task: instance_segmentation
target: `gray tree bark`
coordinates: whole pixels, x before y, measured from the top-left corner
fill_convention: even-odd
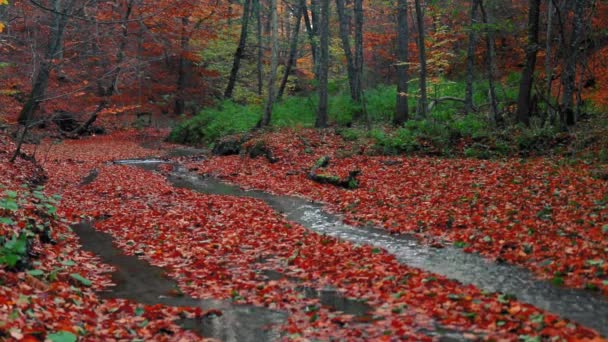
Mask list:
[[[271,18],[270,22],[271,26],[271,67],[270,74],[268,78],[268,96],[264,113],[262,119],[258,125],[258,127],[264,127],[270,125],[273,107],[276,97],[276,77],[278,65],[278,55],[279,51],[278,36],[278,23],[277,0],[270,0],[270,12]]]
[[[318,84],[319,102],[317,112],[315,127],[322,128],[327,127],[328,123],[328,82],[329,60],[329,19],[330,15],[329,10],[329,0],[321,0],[320,23],[320,45],[318,69]]]
[[[531,95],[534,78],[534,74],[537,56],[537,52],[539,48],[539,38],[540,7],[541,1],[539,0],[529,0],[528,28],[527,44],[526,48],[525,65],[522,71],[517,103],[517,118],[519,122],[529,126],[531,113]]]
[[[296,11],[295,20],[296,20],[295,24],[291,38],[289,55],[282,80],[278,91],[277,100],[281,99],[285,90],[288,79],[293,67],[296,62],[298,43],[300,27],[301,27],[302,15],[304,8],[299,4]]]
[[[398,0],[398,6],[397,19],[398,23],[397,32],[397,61],[396,65],[397,77],[397,87],[396,112],[393,120],[395,125],[401,125],[406,122],[409,118],[408,92],[409,72],[409,56],[408,45],[409,41],[408,6],[408,0]]]
[[[66,3],[62,0],[52,0],[52,6],[53,10],[52,15],[52,21],[47,49],[45,56],[42,60],[31,91],[26,102],[23,107],[19,115],[18,121],[22,124],[28,124],[33,118],[36,111],[43,100],[48,86],[49,77],[54,65],[53,60],[59,57],[62,51],[62,44],[64,32],[69,19],[74,2],[73,0]]]
[[[427,93],[427,62],[425,42],[425,35],[424,14],[422,9],[420,0],[415,0],[416,18],[418,30],[418,45],[419,55],[420,71],[419,80],[420,96],[417,115],[418,119],[426,118],[427,114],[427,106],[428,102]]]
[[[489,87],[489,94],[491,109],[491,120],[496,126],[500,123],[498,103],[495,86],[495,78],[497,73],[496,69],[495,58],[496,55],[495,50],[495,44],[494,29],[488,26],[492,24],[489,19],[484,4],[483,0],[479,0],[479,6],[482,16],[482,21],[485,27],[486,38],[487,56],[486,62],[488,83]]]
[[[230,74],[228,83],[224,93],[224,98],[228,99],[232,98],[232,96],[237,79],[241,60],[244,56],[246,46],[248,31],[248,26],[249,20],[251,13],[251,0],[245,0],[244,3],[242,18],[241,23],[241,29],[239,43],[234,55],[233,65]]]
[[[474,78],[475,56],[475,50],[477,43],[477,29],[475,26],[477,23],[477,18],[478,0],[471,1],[470,18],[470,25],[468,39],[466,65],[466,81],[465,104],[465,110],[467,114],[473,112],[475,108],[473,97],[474,89]]]
[[[257,54],[257,60],[256,67],[257,71],[258,95],[262,96],[263,92],[263,49],[262,28],[261,7],[260,0],[254,0],[255,8],[256,22]]]
[[[565,49],[564,54],[565,55],[561,80],[564,91],[562,98],[561,110],[561,122],[567,126],[571,126],[576,123],[575,108],[573,97],[575,90],[577,66],[578,62],[580,45],[583,40],[584,30],[584,12],[588,4],[588,0],[574,0],[573,26],[569,42],[569,44],[564,44]]]
[[[351,96],[353,100],[357,99],[355,80],[356,76],[356,70],[355,63],[350,44],[350,36],[349,23],[351,19],[346,10],[345,1],[343,0],[336,0],[336,5],[339,21],[339,29],[341,41],[347,64],[347,72]]]

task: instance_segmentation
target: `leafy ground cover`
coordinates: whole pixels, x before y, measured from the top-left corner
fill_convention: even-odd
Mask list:
[[[286,310],[291,314],[285,330],[293,337],[318,338],[359,338],[364,339],[390,337],[424,339],[419,329],[432,329],[431,322],[436,321],[458,330],[472,331],[479,336],[512,337],[537,334],[592,337],[593,333],[567,323],[539,310],[495,294],[484,294],[469,286],[464,286],[441,277],[401,265],[392,256],[370,247],[359,247],[309,232],[304,228],[288,222],[259,200],[205,195],[171,187],[160,175],[126,166],[113,165],[102,169],[97,179],[64,199],[64,205],[88,216],[108,218],[99,223],[97,228],[112,234],[127,253],[141,255],[155,265],[166,267],[170,275],[180,282],[182,291],[194,297],[227,299]],[[303,285],[320,289],[329,285],[343,291],[350,297],[364,299],[376,309],[377,320],[371,324],[360,324],[347,315],[331,312],[319,305],[318,300],[305,298],[296,288]],[[275,270],[300,281],[285,279],[270,281],[264,275],[264,270]]]
[[[70,221],[61,213],[57,213],[58,197],[52,195],[56,189],[43,188],[40,184],[46,177],[46,173],[30,161],[19,159],[13,164],[8,161],[15,147],[6,136],[0,136],[0,192],[0,294],[0,340],[44,341],[75,341],[77,337],[90,340],[132,339],[137,338],[163,340],[174,339],[199,340],[193,333],[183,331],[173,321],[185,315],[192,316],[198,312],[192,309],[142,305],[124,300],[101,300],[95,292],[112,285],[110,274],[112,267],[102,263],[93,255],[81,250],[77,238],[70,228]],[[56,168],[50,175],[51,182],[66,176],[62,168]],[[78,172],[72,168],[73,176],[78,177]],[[136,149],[131,149],[131,155],[138,153]],[[72,158],[71,164],[78,165]]]
[[[253,199],[206,195],[172,187],[162,174],[107,162],[114,159],[142,157],[163,153],[140,146],[143,138],[130,132],[44,146],[44,167],[49,177],[45,193],[62,193],[62,199],[57,207],[58,225],[52,232],[57,244],[43,246],[35,268],[43,271],[10,273],[3,269],[5,283],[0,287],[3,312],[10,316],[1,331],[12,338],[53,337],[50,333],[67,332],[90,339],[108,338],[127,339],[191,339],[196,337],[181,330],[172,322],[184,309],[172,309],[160,306],[145,307],[123,300],[101,301],[93,292],[111,284],[106,273],[110,268],[82,250],[66,223],[88,217],[99,220],[95,228],[113,234],[117,245],[127,253],[137,255],[153,264],[167,269],[169,275],[178,281],[181,291],[193,297],[229,299],[237,303],[249,303],[287,311],[290,317],[282,328],[287,339],[309,339],[390,340],[398,338],[428,340],[426,333],[438,324],[463,333],[470,339],[538,339],[552,337],[559,339],[600,340],[595,332],[501,294],[486,293],[433,274],[399,264],[394,257],[381,250],[369,247],[359,247],[311,232],[286,220],[263,203]],[[320,289],[330,286],[352,298],[365,300],[375,311],[372,317],[358,318],[322,307],[318,299],[308,298],[298,288],[302,286]],[[308,167],[286,158],[290,153],[310,156],[303,151],[286,149],[276,151],[283,167],[269,181],[281,182],[283,172],[299,168],[303,171]],[[329,134],[325,145],[322,137],[306,134],[306,148],[325,153],[343,143]],[[212,160],[192,167],[226,168],[227,175],[238,176],[228,163],[239,159],[225,158]],[[80,183],[94,168],[97,175],[88,185]],[[270,279],[265,271],[281,272],[286,277],[276,280]],[[282,143],[281,134],[272,136],[272,144]],[[252,166],[258,161],[240,160]],[[90,282],[70,276],[75,273]],[[55,270],[58,279],[50,278]],[[337,168],[347,170],[348,164]],[[310,153],[311,162],[317,157]],[[325,186],[314,189],[333,189]],[[298,181],[291,184],[299,188]]]
[[[557,160],[540,159],[492,161],[406,157],[373,157],[364,155],[366,146],[349,144],[331,131],[318,133],[312,130],[286,130],[265,135],[261,138],[272,150],[279,162],[269,163],[265,158],[251,159],[239,156],[217,157],[188,164],[190,168],[202,174],[212,174],[243,186],[285,194],[295,194],[326,203],[335,211],[343,213],[348,221],[358,224],[372,223],[398,233],[413,233],[434,245],[451,243],[469,252],[477,252],[491,258],[525,266],[540,276],[568,286],[599,289],[608,294],[608,182],[591,176],[590,167],[582,163],[570,166]],[[321,156],[332,156],[329,167],[322,172],[345,178],[351,170],[361,170],[358,190],[348,190],[312,182],[307,176],[310,169]]]

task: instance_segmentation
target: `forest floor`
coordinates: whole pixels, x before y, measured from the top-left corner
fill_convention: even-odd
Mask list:
[[[3,192],[0,232],[5,237],[36,227],[52,228],[51,243],[41,233],[33,241],[32,258],[12,271],[0,269],[0,339],[69,341],[78,336],[85,340],[135,339],[196,340],[201,338],[177,323],[182,318],[222,316],[222,308],[139,303],[136,299],[107,299],[104,293],[111,292],[117,280],[111,273],[119,268],[84,250],[71,224],[92,221],[95,229],[112,235],[116,249],[165,270],[165,275],[179,286],[163,297],[210,299],[268,309],[286,315],[275,327],[282,339],[436,340],[441,338],[515,340],[602,340],[598,332],[503,294],[490,292],[402,263],[382,248],[355,244],[312,231],[280,214],[260,199],[224,195],[213,195],[176,187],[166,178],[179,164],[196,173],[272,193],[295,195],[327,204],[327,209],[344,215],[344,221],[357,225],[372,224],[394,233],[412,233],[425,244],[438,248],[454,245],[469,253],[478,253],[494,261],[520,265],[558,285],[608,294],[608,182],[594,178],[593,168],[584,164],[571,165],[551,159],[488,161],[453,159],[366,156],[331,131],[287,130],[265,134],[257,139],[273,152],[273,163],[262,157],[253,159],[240,155],[221,157],[201,156],[174,157],[177,146],[160,143],[167,131],[132,131],[26,147],[27,153],[34,153],[42,168],[21,158],[14,164],[7,162],[15,146],[6,136],[0,137],[0,155]],[[309,181],[310,170],[322,156],[330,156],[329,164],[316,173],[346,178],[350,171],[359,170],[356,190]],[[160,156],[173,164],[160,165],[156,172],[112,161]],[[307,295],[303,288],[318,294],[329,289],[340,295],[335,298],[361,308],[348,313],[316,296]],[[16,239],[4,241],[0,256],[23,253],[15,251]],[[59,203],[51,201],[53,193],[61,195]]]

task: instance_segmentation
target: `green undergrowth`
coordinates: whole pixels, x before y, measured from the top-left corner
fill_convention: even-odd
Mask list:
[[[58,219],[56,206],[60,196],[48,196],[44,194],[43,187],[32,188],[24,184],[19,191],[5,190],[0,194],[0,267],[4,267],[10,270],[23,270],[31,267],[30,258],[32,253],[31,248],[34,239],[38,239],[44,243],[52,242],[51,233],[51,226],[53,221]]]
[[[443,101],[435,104],[425,120],[412,119],[400,128],[393,128],[390,124],[394,115],[397,92],[395,86],[381,86],[365,91],[365,105],[373,130],[364,131],[362,122],[352,122],[355,115],[362,108],[351,101],[348,91],[334,89],[329,99],[329,112],[330,122],[345,140],[372,142],[374,153],[391,155],[409,153],[445,156],[461,156],[484,159],[508,156],[528,156],[554,154],[564,154],[574,146],[583,151],[591,138],[582,141],[573,141],[572,136],[563,133],[554,127],[543,125],[533,120],[531,127],[523,127],[508,121],[514,115],[504,106],[517,96],[518,74],[512,74],[497,86],[497,95],[504,113],[505,124],[499,129],[488,121],[488,87],[485,81],[475,82],[474,103],[480,107],[480,112],[465,114],[463,104],[457,101]],[[211,145],[221,137],[252,130],[261,118],[264,108],[261,103],[241,104],[230,101],[223,101],[214,107],[204,109],[196,116],[181,123],[170,133],[169,141],[197,145]],[[275,104],[271,123],[272,127],[313,127],[317,105],[317,95],[307,96],[289,96]],[[465,92],[466,83],[443,80],[429,85],[429,103],[437,99],[448,97],[461,98]],[[417,94],[409,94],[410,118],[415,117]],[[608,159],[608,150],[599,149],[592,152],[592,158]],[[412,83],[409,89],[416,90],[416,84]]]

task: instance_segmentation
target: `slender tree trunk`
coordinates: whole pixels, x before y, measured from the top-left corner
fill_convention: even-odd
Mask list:
[[[270,74],[268,78],[268,96],[264,113],[262,119],[258,125],[258,127],[264,127],[270,125],[273,107],[276,96],[276,77],[278,65],[278,55],[279,51],[278,36],[278,23],[277,0],[270,0],[271,30],[271,67]]]
[[[339,29],[342,46],[345,56],[347,64],[347,72],[351,96],[352,100],[356,101],[357,98],[355,81],[356,75],[356,70],[355,63],[350,44],[350,32],[349,27],[350,17],[346,11],[345,4],[345,0],[336,0],[336,5],[339,21]]]
[[[184,92],[186,80],[186,67],[187,61],[184,55],[188,47],[189,42],[189,38],[187,32],[187,26],[189,22],[188,17],[182,17],[182,29],[180,45],[180,54],[178,66],[178,70],[177,85],[176,89],[177,97],[175,101],[175,106],[174,110],[175,114],[183,114],[185,110],[185,105]]]
[[[467,51],[466,68],[466,82],[465,105],[465,110],[467,114],[473,112],[475,108],[473,97],[474,89],[474,78],[475,56],[475,50],[477,43],[477,29],[475,26],[477,23],[477,9],[479,0],[474,0],[471,2],[470,19],[470,26],[469,30]]]
[[[321,0],[320,27],[320,44],[318,72],[318,80],[319,84],[318,89],[319,97],[319,101],[315,126],[321,128],[327,127],[328,121],[328,80],[329,58],[329,19],[330,15],[329,10],[329,0]]]
[[[258,94],[260,97],[263,93],[263,43],[262,34],[263,36],[262,28],[261,7],[260,0],[255,0],[255,6],[256,24],[257,52],[257,61],[256,65],[257,73]]]
[[[573,126],[576,121],[573,97],[575,90],[576,76],[580,45],[583,40],[584,26],[583,20],[584,12],[589,0],[575,0],[574,3],[573,25],[572,32],[569,43],[564,45],[566,48],[563,68],[561,80],[564,91],[562,99],[561,112],[561,122],[567,126]]]
[[[552,99],[552,94],[553,74],[552,72],[553,68],[552,57],[553,21],[553,17],[554,7],[553,0],[548,0],[547,18],[546,37],[545,69],[546,85],[545,101],[547,104],[546,109],[548,116],[548,121],[553,124],[553,111],[551,108],[550,103]]]
[[[224,98],[228,99],[232,98],[233,93],[236,83],[240,66],[241,59],[243,58],[246,46],[248,31],[248,24],[250,16],[251,10],[251,0],[245,0],[244,5],[241,23],[241,29],[239,43],[234,55],[233,64],[229,78],[227,86],[224,93]]]
[[[71,2],[65,6],[63,0],[52,0],[53,11],[52,16],[53,17],[49,41],[45,57],[41,62],[39,69],[29,96],[19,115],[18,121],[23,124],[26,124],[32,120],[35,113],[38,108],[41,101],[43,101],[46,92],[51,71],[53,67],[53,59],[57,58],[61,52],[64,31],[69,19],[69,13],[64,13],[72,8],[74,2]]]
[[[534,79],[534,74],[537,56],[537,52],[539,48],[539,41],[538,37],[539,33],[540,11],[541,0],[529,0],[528,33],[526,51],[525,64],[521,78],[517,103],[517,118],[519,122],[525,124],[527,127],[530,123],[531,109],[531,96]]]
[[[415,0],[416,18],[418,30],[418,48],[419,52],[420,74],[419,78],[420,92],[420,96],[417,115],[419,119],[425,118],[427,114],[427,107],[428,103],[427,94],[427,65],[425,41],[425,35],[424,14],[420,2],[422,0]]]
[[[299,33],[301,25],[302,14],[304,9],[302,6],[298,6],[296,14],[296,20],[293,32],[291,38],[289,55],[286,66],[284,74],[278,91],[277,100],[281,99],[287,84],[289,76],[296,61]]]
[[[317,53],[318,47],[316,42],[315,33],[313,29],[311,19],[308,13],[307,5],[306,4],[306,0],[300,0],[300,6],[302,6],[305,25],[308,36],[312,54],[313,60],[313,64],[316,65],[317,57]],[[316,66],[315,69],[316,71]]]
[[[360,105],[360,111],[355,113],[357,119],[363,116],[365,120],[367,131],[371,130],[371,121],[368,113],[366,107],[363,89],[363,73],[364,65],[363,42],[363,25],[364,21],[363,4],[363,0],[354,0],[355,26],[355,57],[354,62],[355,68],[354,91],[355,97],[354,99],[356,104]]]
[[[311,11],[312,33],[315,41],[320,39],[320,24],[319,20],[320,14],[319,5],[319,1],[326,1],[324,0],[311,0],[310,13]],[[320,42],[319,40],[319,44],[315,44],[316,49],[313,54],[314,59],[314,66],[315,74],[318,75],[319,71],[319,61],[322,47],[319,46]]]
[[[92,124],[96,121],[98,114],[108,106],[110,97],[118,91],[118,85],[120,74],[122,70],[122,64],[127,56],[125,51],[128,43],[128,35],[129,33],[127,24],[132,13],[135,0],[129,0],[123,16],[122,33],[121,41],[119,47],[116,63],[117,67],[113,72],[110,87],[102,96],[102,98],[94,112],[89,117],[86,121],[73,131],[68,133],[80,135],[86,132]],[[187,25],[187,18],[183,18],[182,23]]]
[[[482,21],[485,27],[486,36],[487,58],[486,65],[487,67],[489,91],[489,95],[491,107],[491,120],[495,125],[499,125],[501,121],[499,117],[498,103],[495,86],[496,69],[495,60],[495,41],[493,28],[488,27],[493,23],[490,23],[484,4],[483,0],[479,0],[479,6],[482,16]]]
[[[409,53],[408,48],[409,38],[408,15],[408,0],[398,0],[398,9],[397,18],[398,22],[397,51],[397,62],[396,66],[397,74],[397,97],[396,110],[394,120],[394,125],[401,125],[406,122],[409,118],[408,92],[409,72]]]

